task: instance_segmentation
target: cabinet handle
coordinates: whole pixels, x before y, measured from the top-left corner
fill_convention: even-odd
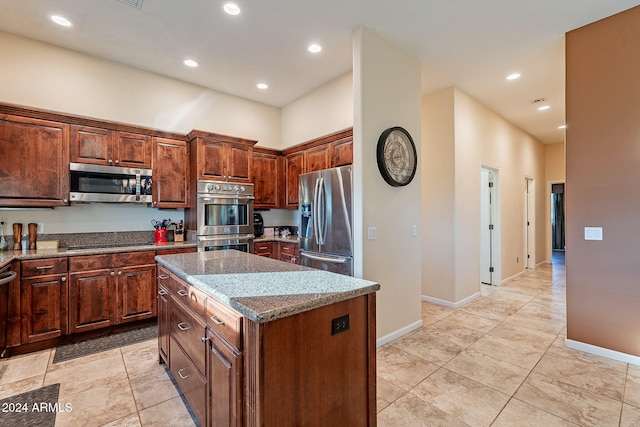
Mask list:
[[[36,266],[36,270],[47,270],[53,268],[53,265],[50,265],[46,266]]]
[[[66,277],[62,277],[61,280],[62,282],[66,282]]]
[[[169,276],[168,275],[164,275],[162,274],[158,276],[159,279],[164,280],[169,279]]]
[[[181,379],[186,379],[190,377],[192,375],[188,375],[184,376],[182,373],[182,372],[187,370],[187,368],[183,368],[178,371],[178,375],[179,375]]]
[[[164,290],[159,290],[158,293],[158,295],[164,296],[168,294],[168,292]]]
[[[177,292],[180,296],[184,297],[188,296],[188,292],[186,290],[182,289],[181,289]]]
[[[205,343],[210,339],[207,337],[202,337],[201,340],[204,344]]]
[[[178,329],[179,329],[182,331],[186,331],[192,328],[188,323],[184,322],[181,322],[177,324]],[[184,326],[185,325],[187,326]]]
[[[214,324],[218,325],[222,325],[226,324],[224,322],[219,320],[215,315],[213,315],[209,317],[214,323]]]

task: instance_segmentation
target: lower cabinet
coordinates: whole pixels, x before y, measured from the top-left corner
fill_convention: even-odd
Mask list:
[[[297,243],[287,242],[278,242],[279,248],[279,260],[295,264],[297,264],[298,260],[299,254],[298,250],[299,246]]]
[[[182,393],[187,400],[193,412],[201,425],[205,425],[207,409],[207,380],[185,351],[181,347],[172,335],[170,339],[171,353],[171,365],[170,370],[174,378]],[[204,352],[204,344],[201,344]]]
[[[210,416],[208,426],[242,426],[242,420],[242,353],[232,346],[215,332],[208,327],[207,335],[208,339],[207,363],[209,380],[208,388],[210,403]]]
[[[21,322],[21,343],[31,343],[58,337],[67,334],[67,292],[68,288],[67,277],[67,258],[54,258],[50,259],[29,260],[21,262],[20,302]]]
[[[169,362],[170,358],[169,353],[169,314],[169,294],[168,285],[166,282],[169,278],[168,274],[159,267],[158,268],[158,286],[157,305],[158,327],[158,347],[160,363],[164,362],[168,366],[170,367]]]
[[[270,241],[262,241],[258,242],[254,242],[254,254],[270,258],[274,258],[274,247],[277,243]]]

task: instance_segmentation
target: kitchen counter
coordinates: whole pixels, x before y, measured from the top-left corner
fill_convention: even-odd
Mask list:
[[[264,323],[380,290],[380,285],[374,282],[305,267],[232,250],[218,251],[156,256],[158,263],[165,267],[182,279],[223,303],[241,313],[254,322]]]
[[[255,243],[262,242],[272,241],[283,242],[299,243],[299,238],[300,237],[291,235],[291,236],[284,237],[280,236],[263,236],[255,238]]]
[[[131,245],[94,248],[76,249],[70,249],[62,247],[55,249],[45,249],[21,251],[4,251],[0,252],[0,269],[15,260],[24,260],[48,258],[100,254],[129,252],[157,250],[158,251],[174,249],[197,247],[197,242],[174,242],[157,245],[153,244]]]

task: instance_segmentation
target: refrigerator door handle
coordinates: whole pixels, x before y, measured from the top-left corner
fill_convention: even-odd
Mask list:
[[[319,226],[319,230],[320,244],[323,245],[325,244],[327,229],[327,208],[326,197],[325,180],[323,176],[320,179],[319,193],[320,191],[319,200],[319,207],[318,205],[320,223]]]
[[[313,232],[315,241],[317,245],[321,245],[320,236],[320,223],[319,210],[318,206],[319,198],[320,178],[317,178],[315,184],[313,206],[312,210],[313,220]]]
[[[342,257],[330,257],[332,258],[315,255],[314,255],[304,252],[300,252],[300,256],[319,261],[338,263],[342,264],[346,263],[347,259],[348,258]]]

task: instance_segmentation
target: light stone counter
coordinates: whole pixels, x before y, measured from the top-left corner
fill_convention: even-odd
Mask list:
[[[283,262],[234,250],[226,250],[172,255],[156,256],[158,263],[168,269],[180,278],[241,313],[251,320],[260,323],[267,322],[376,291],[380,289],[380,285],[374,282]]]

